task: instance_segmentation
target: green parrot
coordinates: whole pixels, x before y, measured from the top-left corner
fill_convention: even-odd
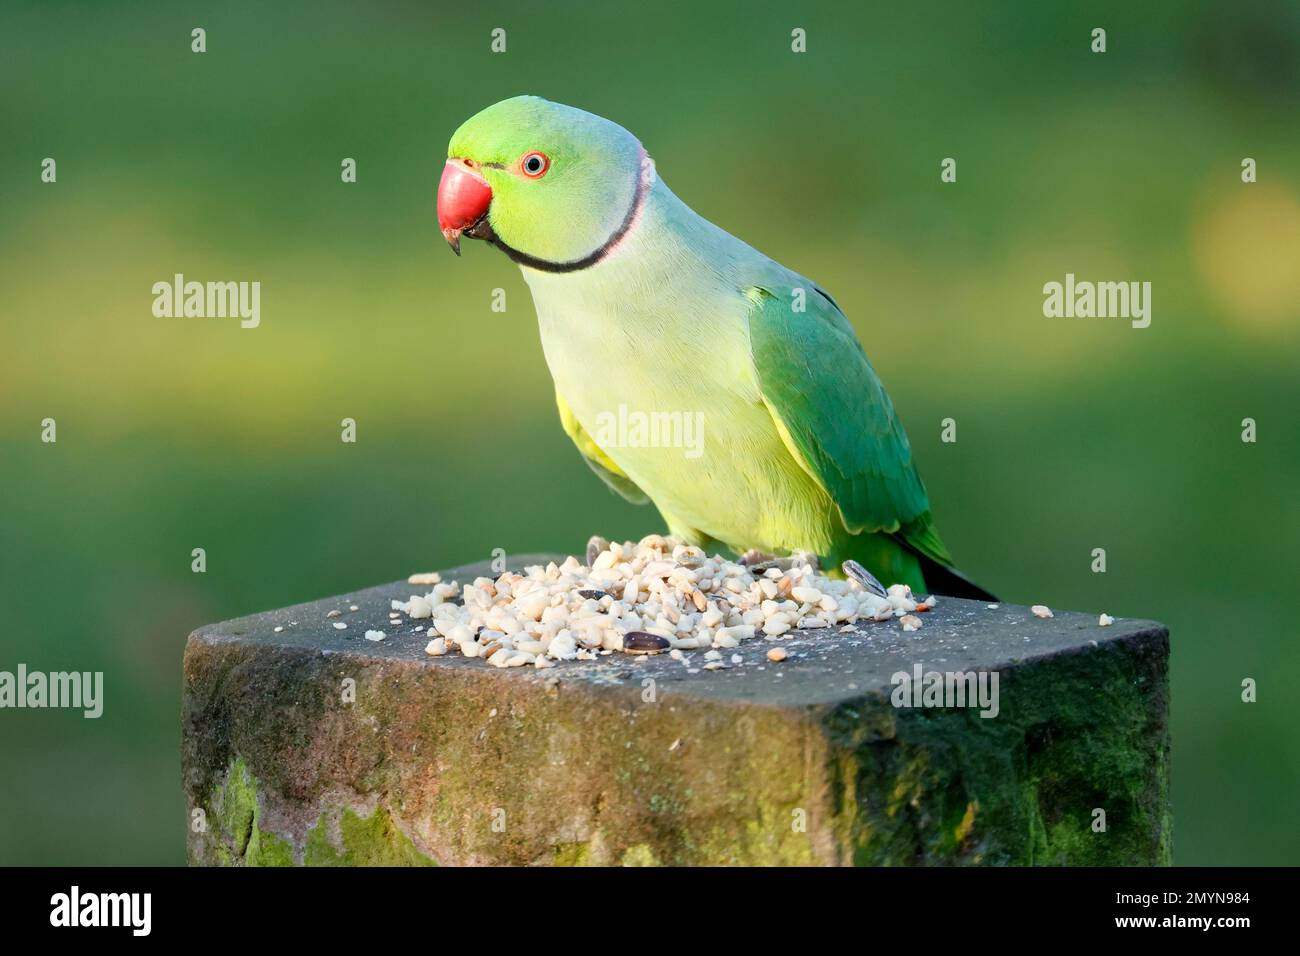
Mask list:
[[[906,435],[849,322],[828,293],[698,215],[669,189],[639,140],[618,124],[573,107],[521,95],[492,105],[468,120],[452,135],[437,197],[439,228],[458,256],[462,236],[489,241],[519,265],[532,296],[563,427],[595,473],[630,502],[654,502],[673,536],[711,551],[729,549],[751,561],[802,552],[816,556],[823,568],[869,572],[882,581],[908,584],[915,592],[992,598],[957,572],[936,530]],[[699,422],[699,446],[685,450],[609,427],[618,415],[624,421]]]

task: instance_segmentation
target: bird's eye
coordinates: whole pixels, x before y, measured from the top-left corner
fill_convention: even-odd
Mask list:
[[[531,151],[523,156],[520,162],[520,169],[526,177],[535,179],[539,178],[547,172],[551,161],[545,154],[538,151]]]

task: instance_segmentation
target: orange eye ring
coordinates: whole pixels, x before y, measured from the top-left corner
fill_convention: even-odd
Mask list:
[[[519,167],[521,174],[530,179],[538,179],[545,175],[550,166],[550,160],[547,155],[539,151],[533,150],[525,154],[519,161]]]

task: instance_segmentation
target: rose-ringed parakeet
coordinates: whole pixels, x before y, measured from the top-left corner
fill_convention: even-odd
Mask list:
[[[520,266],[533,298],[563,427],[595,472],[626,499],[656,504],[673,536],[708,549],[781,555],[801,551],[816,554],[825,569],[854,560],[884,582],[908,583],[915,591],[985,597],[985,592],[959,575],[933,525],[928,501],[901,424],[847,319],[828,293],[699,216],[669,190],[639,140],[613,121],[529,95],[498,102],[469,119],[452,136],[438,192],[438,220],[444,236],[458,254],[461,237],[487,240]],[[601,424],[620,412],[700,414],[702,442],[697,454],[644,441],[611,439]]]

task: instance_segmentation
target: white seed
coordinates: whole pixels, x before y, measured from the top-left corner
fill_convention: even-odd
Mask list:
[[[1035,617],[1044,619],[1051,618],[1054,616],[1050,608],[1043,605],[1035,605],[1031,607],[1031,611]]]
[[[364,635],[366,640],[373,641],[382,641],[386,637],[385,632],[377,630],[367,630]]]
[[[576,557],[461,583],[441,580],[437,575],[412,576],[413,581],[433,587],[429,594],[392,602],[391,626],[401,627],[403,613],[412,618],[431,618],[432,628],[414,628],[445,653],[457,648],[467,657],[486,657],[495,666],[551,667],[556,660],[589,660],[623,651],[623,634],[644,630],[668,639],[671,654],[695,673],[683,651],[709,650],[709,670],[725,667],[722,649],[730,649],[757,637],[778,638],[796,627],[811,629],[842,625],[837,633],[852,633],[857,618],[907,618],[913,609],[933,607],[933,597],[922,601],[904,585],[894,585],[883,598],[863,588],[860,582],[827,579],[808,563],[808,556],[795,554],[788,571],[775,566],[759,572],[672,539],[652,534],[638,543],[610,543],[594,556],[590,569]],[[741,664],[740,653],[726,658]]]
[[[1103,627],[1109,626],[1114,623],[1114,618],[1106,613],[1100,614],[1098,624]]]
[[[429,641],[425,649],[425,653],[431,656],[442,656],[446,654],[446,638],[436,638]]]
[[[427,618],[432,615],[433,605],[427,598],[413,595],[408,601],[403,610],[410,618]]]
[[[579,655],[576,643],[571,635],[567,633],[561,633],[551,640],[546,651],[547,656],[560,660],[570,660]],[[582,653],[590,653],[588,650]]]

